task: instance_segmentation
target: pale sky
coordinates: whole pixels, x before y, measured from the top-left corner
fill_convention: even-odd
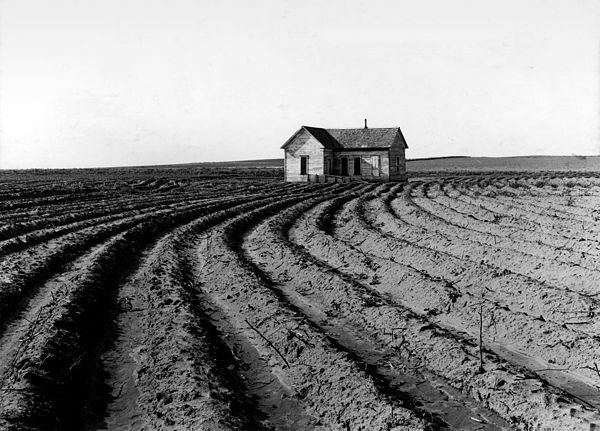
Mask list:
[[[330,128],[362,127],[365,116],[371,127],[400,127],[409,143],[408,158],[460,155],[482,156],[600,154],[600,1],[594,0],[388,0],[208,0],[0,0],[0,168],[123,166],[284,157],[279,147],[302,124]]]

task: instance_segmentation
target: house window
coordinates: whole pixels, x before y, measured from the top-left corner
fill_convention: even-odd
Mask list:
[[[396,172],[400,172],[400,157],[397,156],[396,159]]]
[[[303,175],[307,175],[308,171],[308,156],[301,156],[300,159],[300,174]]]
[[[372,176],[377,177],[380,175],[380,156],[372,156],[371,158]]]
[[[341,175],[344,176],[348,176],[348,159],[347,157],[343,157],[341,160]]]
[[[361,158],[359,157],[355,157],[354,160],[354,175],[361,175]]]

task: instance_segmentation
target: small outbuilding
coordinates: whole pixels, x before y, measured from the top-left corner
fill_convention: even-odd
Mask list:
[[[331,129],[303,126],[288,139],[281,148],[285,151],[284,168],[284,179],[289,182],[320,182],[362,180],[375,181],[401,181],[406,179],[405,150],[408,146],[400,128],[368,128],[366,119],[364,128],[354,129]]]

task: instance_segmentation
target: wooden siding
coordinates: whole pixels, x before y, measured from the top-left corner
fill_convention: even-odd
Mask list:
[[[342,163],[341,161],[343,157],[348,157],[348,176],[354,179],[364,179],[382,181],[389,181],[389,159],[387,150],[357,151],[348,150],[346,151],[336,151],[334,155],[334,175],[342,175]],[[379,176],[373,176],[372,156],[379,157]],[[354,158],[357,158],[357,157],[361,159],[360,166],[361,173],[357,175],[354,171]]]
[[[297,182],[308,181],[308,175],[300,175],[301,157],[308,156],[308,167],[307,174],[323,175],[325,169],[324,150],[323,145],[310,134],[306,131],[303,131],[297,135],[293,141],[289,143],[286,149],[285,154],[284,172],[286,181]]]
[[[403,141],[398,134],[393,143],[389,151],[389,177],[391,181],[399,181],[407,179],[406,172],[405,150]],[[398,157],[399,159],[399,165],[396,163]]]

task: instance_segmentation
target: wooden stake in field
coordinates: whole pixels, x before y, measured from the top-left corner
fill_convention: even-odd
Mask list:
[[[479,306],[479,357],[480,361],[479,366],[479,373],[483,373],[484,372],[483,363],[483,342],[482,344],[483,336],[483,295],[480,303]]]

